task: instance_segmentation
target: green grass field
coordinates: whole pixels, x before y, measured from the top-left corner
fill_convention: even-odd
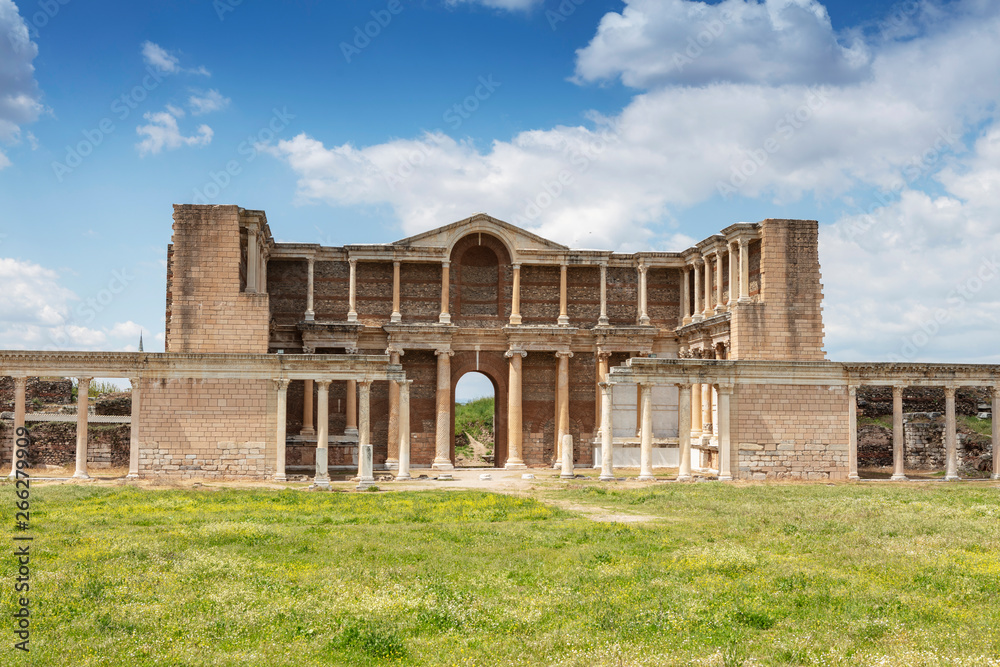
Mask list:
[[[1000,491],[995,484],[925,485],[675,484],[620,491],[582,480],[566,487],[542,482],[530,498],[466,491],[307,493],[300,490],[163,490],[65,485],[32,488],[34,630],[30,657],[15,654],[10,621],[4,624],[0,663],[46,665],[657,665],[1000,665]],[[4,618],[12,618],[15,560],[7,556],[0,576]],[[596,522],[576,510],[651,517],[643,523]],[[4,485],[6,545],[12,544],[13,491]]]

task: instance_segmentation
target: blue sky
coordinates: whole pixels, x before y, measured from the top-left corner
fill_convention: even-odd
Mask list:
[[[997,343],[1000,326],[1000,130],[995,123],[1000,84],[1000,6],[989,0],[917,1],[726,0],[707,4],[682,0],[483,0],[239,2],[235,0],[114,2],[0,0],[0,300],[0,348],[134,349],[141,328],[148,350],[162,350],[166,245],[170,239],[171,204],[203,200],[265,210],[278,240],[327,243],[387,242],[484,211],[568,245],[626,250],[679,250],[736,221],[789,217],[820,219],[828,351],[832,359],[1000,362]],[[565,169],[573,180],[547,207],[530,206]]]

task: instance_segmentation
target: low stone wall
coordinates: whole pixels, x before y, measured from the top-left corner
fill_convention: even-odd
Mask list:
[[[110,416],[131,416],[131,392],[116,392],[111,393],[103,394],[92,400],[94,407],[94,413],[97,415]]]
[[[945,428],[945,416],[940,412],[918,412],[903,414],[905,468],[915,470],[940,470],[946,467]],[[858,426],[858,457],[859,467],[888,467],[893,465],[892,429],[878,424],[866,424]],[[960,469],[988,471],[992,463],[992,450],[990,438],[978,434],[958,432],[957,437],[957,456]]]
[[[28,461],[33,467],[43,465],[67,465],[74,464],[76,459],[76,423],[48,422],[27,424],[31,440]],[[130,450],[130,426],[126,424],[91,424],[88,429],[88,467],[96,469],[128,466]],[[8,423],[0,422],[0,439],[3,443],[3,461],[8,467],[11,461],[13,427]]]

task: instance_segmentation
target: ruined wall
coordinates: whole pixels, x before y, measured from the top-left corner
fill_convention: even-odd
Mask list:
[[[734,446],[739,452],[739,477],[746,479],[789,478],[812,479],[845,479],[848,467],[848,397],[846,388],[840,386],[767,385],[738,385],[732,400],[737,413],[732,436]]]
[[[266,353],[268,349],[269,325],[268,295],[242,292],[245,281],[244,250],[241,246],[239,207],[233,206],[195,205],[175,205],[172,244],[172,249],[168,254],[168,336],[165,347],[168,352],[207,353],[239,352],[248,353]]]
[[[31,404],[36,400],[43,403],[69,404],[73,402],[72,395],[72,380],[68,378],[48,378],[28,377],[25,390],[26,408],[29,413],[32,409]],[[0,376],[0,409],[13,412],[15,404],[15,387],[14,378],[9,376]]]

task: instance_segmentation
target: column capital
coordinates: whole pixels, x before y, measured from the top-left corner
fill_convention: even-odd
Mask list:
[[[93,379],[93,377],[89,377],[86,376],[82,377],[77,377],[78,383],[81,384],[85,384],[89,385],[89,384]]]
[[[359,388],[369,389],[373,381],[369,379],[357,379],[356,382]]]
[[[598,382],[598,387],[599,385],[603,391],[609,391],[618,383],[614,382],[606,381],[601,381],[603,382]]]
[[[393,260],[393,266],[396,267],[400,266],[401,264],[401,260]]]
[[[350,355],[355,355],[359,354],[359,349],[355,347],[356,348],[345,348],[345,354]]]
[[[521,266],[521,264],[519,263],[514,263],[511,265],[513,270],[520,270]]]
[[[856,385],[848,385],[848,391],[849,395],[853,397],[857,395],[858,386]]]
[[[449,357],[453,356],[456,353],[450,348],[439,348],[434,350],[434,354],[438,356],[445,355]]]
[[[414,380],[410,379],[406,379],[402,380],[397,380],[396,382],[401,389],[407,389],[413,384]]]
[[[331,383],[331,380],[325,379],[315,379],[314,382],[318,390],[323,391],[327,391]]]
[[[27,377],[17,376],[13,378],[15,384],[15,388],[20,388],[22,389],[26,387],[27,381]]]
[[[527,356],[527,351],[516,347],[512,347],[506,351],[504,355],[507,358],[511,358],[518,355],[524,358]]]
[[[405,350],[400,346],[391,344],[386,348],[385,353],[386,355],[397,354],[401,356],[405,356]]]
[[[691,261],[691,265],[697,269],[700,269],[705,262],[704,258],[700,257],[696,257]]]
[[[357,258],[349,257],[348,260],[349,263],[352,267],[356,265],[358,261]]]
[[[738,239],[738,243],[741,249],[746,248],[748,247],[750,240],[750,239],[744,236],[742,236]]]
[[[127,378],[129,380],[132,390],[138,388],[140,383],[142,379],[140,375],[132,375]]]
[[[640,262],[637,266],[638,271],[642,274],[646,273],[649,267],[645,264],[641,262]]]
[[[952,385],[945,385],[944,390],[945,396],[948,398],[955,398],[957,387]]]
[[[273,382],[276,389],[280,391],[286,391],[291,379],[272,379],[272,383]]]
[[[309,265],[314,265],[315,261],[315,257],[312,255],[307,256],[307,261]]]
[[[450,260],[446,259],[441,261],[441,263],[443,267],[450,267]]]
[[[596,354],[599,359],[609,359],[613,353],[602,348],[598,348]]]
[[[305,354],[315,354],[317,348],[313,346],[303,345],[302,349],[302,353]]]
[[[714,385],[719,394],[725,394],[729,395],[733,393],[735,385],[730,383],[718,383]]]
[[[901,396],[903,392],[907,385],[901,384],[895,384],[891,386],[894,398],[897,394]]]
[[[557,358],[563,356],[570,358],[574,356],[574,352],[567,350],[558,350],[554,352],[554,353]]]

